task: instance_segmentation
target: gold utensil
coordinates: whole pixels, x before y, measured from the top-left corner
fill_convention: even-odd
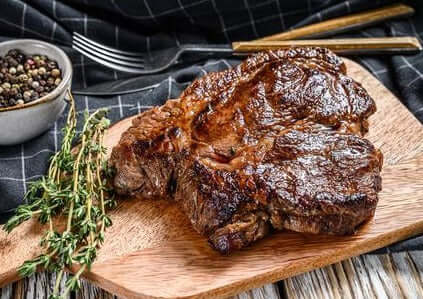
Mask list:
[[[420,51],[422,47],[418,39],[414,37],[407,36],[405,37],[391,37],[369,38],[356,38],[334,39],[293,40],[283,41],[262,41],[240,42],[234,42],[232,45],[234,52],[238,52],[242,53],[255,52],[265,50],[285,49],[291,47],[301,47],[312,46],[328,48],[337,53],[344,54],[377,54],[412,53]]]
[[[257,41],[263,41],[290,40],[304,38],[314,38],[323,37],[342,32],[350,31],[368,26],[391,19],[410,16],[415,12],[412,7],[402,4],[396,4],[368,11],[345,16],[332,19],[309,25],[299,28],[272,35],[256,40]]]

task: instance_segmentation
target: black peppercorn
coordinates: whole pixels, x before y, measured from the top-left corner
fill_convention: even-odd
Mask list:
[[[12,76],[9,81],[13,84],[17,83],[18,81],[18,79],[14,76]]]
[[[18,55],[18,53],[19,53],[17,49],[12,49],[8,51],[6,55],[6,56],[10,56],[14,57]]]
[[[11,57],[11,58],[8,59],[8,64],[13,67],[17,66],[18,64],[19,63],[15,60],[17,59],[15,59]]]
[[[34,91],[35,92],[32,92],[31,96],[31,100],[35,100],[38,99],[39,95],[38,92]]]
[[[54,69],[57,68],[57,63],[54,61],[50,61],[47,63],[47,67],[50,69]]]
[[[21,53],[20,53],[16,56],[16,60],[20,63],[21,63],[25,60],[25,56]]]
[[[62,80],[61,71],[58,67],[57,62],[50,60],[46,55],[41,55],[27,56],[18,50],[14,49],[8,52],[4,57],[0,57],[0,107],[4,107],[23,104],[37,99],[46,95],[58,86]]]

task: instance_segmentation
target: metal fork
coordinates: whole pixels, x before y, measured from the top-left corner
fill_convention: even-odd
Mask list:
[[[307,47],[314,46],[328,48],[339,54],[348,55],[367,54],[365,55],[394,54],[413,54],[423,49],[417,38],[408,36],[400,37],[362,38],[336,39],[302,40],[280,41],[267,41],[235,42],[231,45],[182,45],[179,47],[158,51],[151,52],[148,56],[137,53],[127,53],[98,44],[84,37],[78,37],[75,35],[76,38],[73,47],[83,54],[100,63],[114,69],[121,71],[140,74],[149,74],[158,73],[174,65],[182,54],[191,52],[190,59],[190,63],[199,58],[204,58],[204,54],[222,57],[222,55],[246,55],[249,53],[266,50],[270,50],[287,49],[291,47]],[[193,56],[192,53],[198,54]]]
[[[184,53],[190,53],[190,63],[199,58],[209,57],[212,54],[218,58],[229,56],[236,52],[240,51],[240,46],[246,48],[253,49],[252,45],[240,44],[235,43],[232,45],[183,45],[177,47],[151,52],[147,54],[123,51],[103,45],[79,34],[75,32],[73,34],[73,48],[93,60],[110,68],[125,72],[140,74],[149,74],[158,73],[174,65]],[[347,31],[360,28],[385,21],[390,19],[408,16],[414,13],[414,9],[406,5],[400,4],[396,4],[369,11],[345,16],[306,26],[263,38],[259,41],[290,40],[301,38],[332,35],[333,33]],[[257,51],[261,48],[268,49],[269,44],[264,44],[259,47],[255,46]],[[275,47],[286,47],[286,44],[280,44]],[[385,46],[384,51],[388,51]],[[367,53],[367,49],[365,49],[364,53]]]
[[[218,56],[230,56],[233,52],[232,48],[227,45],[203,45],[187,44],[176,47],[151,52],[146,54],[140,53],[123,51],[103,45],[79,34],[73,31],[73,39],[72,48],[76,50],[82,54],[99,63],[106,66],[119,71],[138,74],[149,74],[158,73],[168,68],[177,63],[179,58],[186,53],[195,53],[205,55],[203,54]]]

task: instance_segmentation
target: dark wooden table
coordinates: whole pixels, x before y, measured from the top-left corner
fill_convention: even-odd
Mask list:
[[[407,252],[373,255],[364,255],[354,258],[304,274],[242,293],[234,297],[239,299],[288,298],[417,298],[423,298],[423,251],[411,251]],[[48,298],[49,292],[54,282],[55,274],[38,273],[32,277],[11,284],[0,290],[0,299],[17,298],[32,298],[37,299]],[[115,298],[117,297],[83,280],[82,289],[70,297],[79,299],[88,298]]]

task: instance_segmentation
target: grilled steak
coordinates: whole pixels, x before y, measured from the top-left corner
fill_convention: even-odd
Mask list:
[[[142,113],[133,121],[133,125],[123,134],[119,143],[113,150],[110,162],[116,169],[114,184],[117,193],[145,198],[173,198],[179,203],[197,231],[206,236],[213,247],[223,253],[246,246],[265,235],[272,229],[313,233],[346,234],[353,233],[356,227],[373,215],[378,200],[377,194],[381,189],[382,154],[369,142],[361,137],[368,131],[367,119],[376,109],[374,102],[360,84],[348,77],[342,60],[327,49],[315,48],[296,48],[288,50],[263,52],[249,58],[237,67],[218,73],[211,73],[196,81],[184,91],[179,99],[167,101],[164,105]]]

